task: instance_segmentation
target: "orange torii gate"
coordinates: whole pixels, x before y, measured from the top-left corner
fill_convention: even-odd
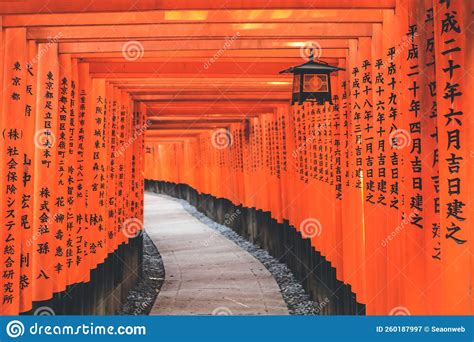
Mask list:
[[[121,303],[105,295],[114,292],[122,299],[134,281],[122,263],[138,268],[143,218],[143,184],[164,192],[170,185],[222,200],[230,207],[250,210],[243,216],[290,231],[291,252],[303,261],[287,256],[287,261],[317,301],[329,300],[327,313],[410,314],[473,314],[473,259],[472,194],[473,152],[472,73],[472,1],[402,0],[352,1],[278,1],[268,5],[266,1],[227,1],[225,10],[211,1],[179,4],[173,1],[139,1],[133,10],[123,1],[67,3],[54,0],[44,9],[40,1],[1,4],[0,76],[2,80],[0,161],[2,172],[0,252],[2,256],[0,314],[30,313],[47,302],[59,313],[113,313]],[[302,61],[306,42],[318,49],[323,60],[346,69],[333,75],[333,104],[288,105],[292,79],[277,72]],[[318,279],[304,276],[309,264]]]

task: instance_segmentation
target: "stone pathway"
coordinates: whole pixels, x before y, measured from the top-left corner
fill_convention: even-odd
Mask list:
[[[267,269],[253,256],[219,233],[204,224],[184,210],[181,204],[165,196],[145,192],[145,229],[157,247],[162,257],[165,269],[165,281],[150,313],[153,315],[287,315],[288,311],[277,284]]]

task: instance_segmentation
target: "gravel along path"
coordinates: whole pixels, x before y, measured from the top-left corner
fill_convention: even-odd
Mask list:
[[[148,315],[151,310],[164,281],[165,275],[165,271],[162,259],[155,245],[146,232],[143,230],[143,268],[142,277],[135,286],[129,293],[127,300],[122,307],[117,313],[119,315]]]

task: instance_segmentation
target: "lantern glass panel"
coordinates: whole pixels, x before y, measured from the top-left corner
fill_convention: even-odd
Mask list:
[[[306,74],[305,76],[304,74],[303,91],[306,92],[327,92],[329,91],[328,86],[328,75],[322,74]]]
[[[299,74],[295,74],[294,76],[293,85],[293,93],[299,93],[300,89],[300,79],[301,79]]]

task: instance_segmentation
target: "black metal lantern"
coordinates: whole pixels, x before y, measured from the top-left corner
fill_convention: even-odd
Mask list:
[[[322,104],[325,102],[332,104],[330,74],[332,72],[345,69],[333,66],[330,65],[322,61],[314,61],[313,52],[311,49],[309,61],[303,64],[289,68],[280,72],[281,73],[290,73],[294,74],[293,82],[292,99],[291,103],[293,104],[297,102],[301,104],[306,101],[313,101]]]

